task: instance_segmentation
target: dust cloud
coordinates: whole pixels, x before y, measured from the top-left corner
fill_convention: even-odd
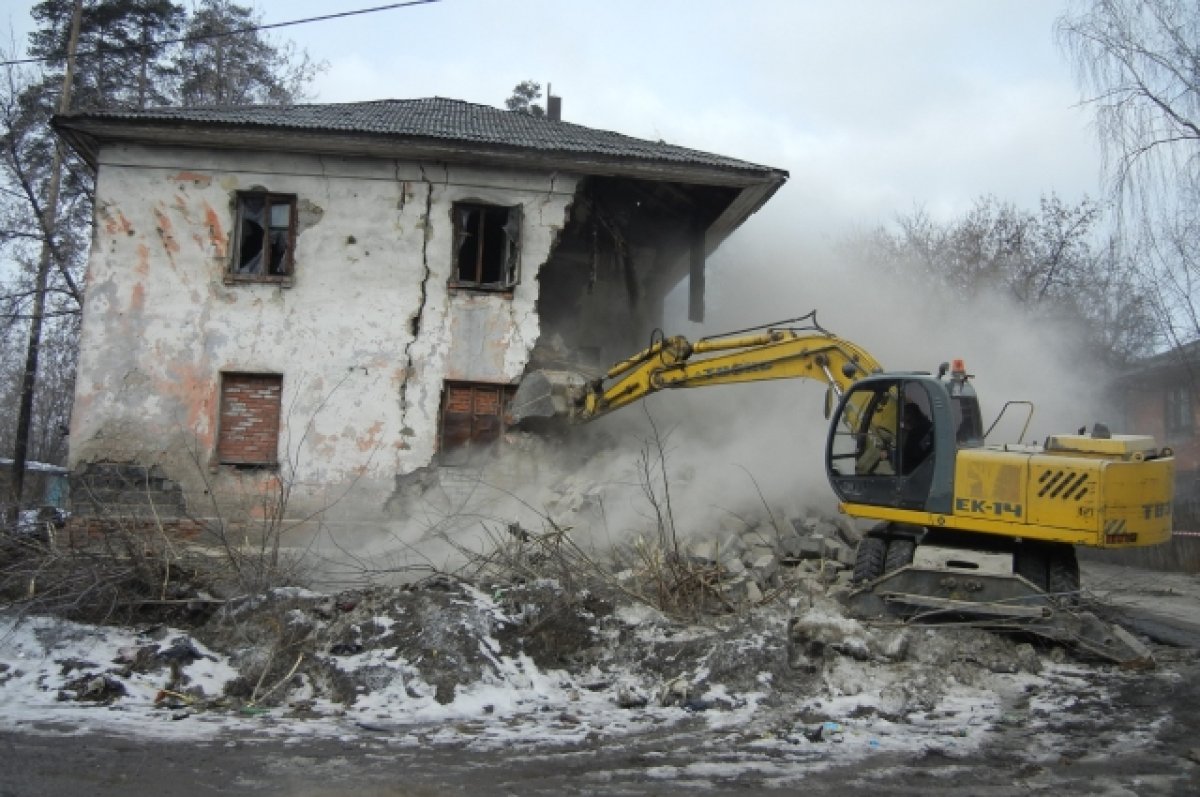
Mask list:
[[[403,508],[383,538],[371,541],[358,553],[376,563],[384,552],[400,571],[414,563],[438,570],[451,569],[477,553],[510,543],[514,535],[555,533],[567,529],[575,543],[597,550],[656,534],[665,524],[682,540],[709,538],[746,526],[786,528],[792,518],[836,514],[836,503],[825,476],[825,386],[812,380],[787,380],[703,389],[665,391],[594,422],[552,436],[513,431],[501,446],[463,468],[434,468],[403,496]],[[799,316],[816,309],[822,327],[867,349],[887,369],[936,372],[940,363],[962,357],[973,375],[987,428],[1009,400],[1031,401],[1036,407],[1023,442],[1041,442],[1048,434],[1071,432],[1100,420],[1119,433],[1118,419],[1100,416],[1104,376],[1079,357],[1078,332],[1052,319],[1035,319],[1001,296],[968,303],[948,300],[904,277],[818,251],[785,246],[786,236],[738,235],[710,260],[707,322],[702,325],[686,323],[686,284],[668,299],[664,332],[696,339]],[[1010,409],[988,442],[1016,442],[1028,410]]]
[[[967,303],[941,299],[911,279],[884,274],[870,263],[854,262],[817,250],[802,253],[759,235],[754,241],[734,240],[710,262],[708,316],[704,325],[681,325],[690,338],[718,334],[799,316],[816,309],[820,326],[869,350],[887,370],[934,372],[949,359],[964,358],[980,398],[986,428],[1010,400],[1032,401],[1035,409],[1022,442],[1040,442],[1049,434],[1071,432],[1100,420],[1121,432],[1119,419],[1102,416],[1105,375],[1080,357],[1080,332],[1052,319],[1035,319],[1002,295]],[[828,424],[824,417],[824,387],[808,379],[660,393],[645,403],[659,427],[672,429],[671,455],[681,469],[691,468],[690,478],[676,488],[677,503],[702,517],[720,508],[744,513],[763,503],[789,512],[834,511],[835,505],[826,480],[823,457]],[[1029,410],[1015,405],[1006,412],[988,442],[1017,443]]]

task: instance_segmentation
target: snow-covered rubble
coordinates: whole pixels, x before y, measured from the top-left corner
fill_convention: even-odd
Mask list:
[[[766,509],[715,521],[713,534],[680,540],[676,555],[643,540],[620,544],[605,561],[569,557],[559,530],[541,534],[517,527],[500,538],[508,548],[469,578],[441,575],[402,587],[375,586],[329,594],[290,587],[228,601],[189,627],[114,628],[21,614],[15,607],[0,613],[0,729],[65,734],[81,730],[187,739],[241,735],[385,740],[398,745],[462,745],[477,749],[619,743],[622,738],[685,734],[695,750],[690,764],[674,759],[644,770],[649,777],[701,782],[713,773],[752,772],[766,781],[876,753],[967,754],[1017,721],[1033,728],[1049,713],[1102,706],[1106,687],[1064,663],[1062,652],[971,628],[869,623],[848,617],[837,597],[846,589],[855,528],[817,516],[790,522]],[[655,602],[664,590],[695,590],[699,599]],[[664,579],[665,563],[683,580]]]
[[[274,734],[384,735],[413,743],[468,742],[473,745],[558,744],[618,738],[680,723],[704,723],[712,732],[730,734],[746,751],[813,751],[815,759],[864,755],[876,750],[970,749],[1021,699],[1054,689],[1060,664],[1028,646],[978,630],[872,627],[844,617],[816,569],[784,568],[778,576],[775,601],[693,623],[670,618],[650,606],[584,590],[571,592],[550,579],[527,584],[470,584],[442,578],[404,589],[372,589],[329,595],[289,589],[231,603],[195,630],[106,628],[7,613],[0,622],[0,724],[13,729],[104,727],[125,733],[214,736],[226,728],[248,726]]]

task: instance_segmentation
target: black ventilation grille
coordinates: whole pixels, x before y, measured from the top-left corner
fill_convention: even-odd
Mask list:
[[[1090,473],[1066,469],[1044,470],[1038,477],[1039,488],[1038,493],[1039,498],[1059,499],[1066,501],[1080,501],[1089,494],[1090,489],[1089,480]]]

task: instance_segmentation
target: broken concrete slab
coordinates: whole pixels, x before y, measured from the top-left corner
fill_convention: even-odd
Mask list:
[[[779,559],[771,554],[761,554],[748,563],[749,567],[748,572],[760,586],[768,586],[776,583],[779,570]]]
[[[799,534],[792,530],[786,530],[779,535],[777,543],[780,554],[786,559],[797,560],[801,558],[803,537]]]
[[[761,544],[748,547],[742,555],[742,560],[747,566],[754,567],[756,562],[759,562],[765,558],[777,559],[779,555],[777,551],[773,546]]]
[[[816,526],[817,520],[815,517],[807,516],[803,518],[793,518],[789,521],[793,529],[799,536],[804,537],[813,536],[816,532]]]
[[[839,537],[845,544],[851,548],[855,548],[864,534],[857,527],[852,519],[843,515],[838,515],[834,521],[837,527],[837,533]]]
[[[825,549],[826,539],[819,537],[810,537],[799,540],[797,557],[801,559],[821,559],[826,558]]]
[[[835,523],[827,519],[818,519],[814,525],[814,536],[818,536],[828,538],[836,538],[839,534],[839,526]]]
[[[717,565],[720,546],[716,540],[707,539],[692,542],[688,546],[686,556],[689,562],[703,566],[713,566]]]
[[[823,541],[823,548],[824,558],[835,561],[841,564],[849,566],[853,566],[855,559],[855,550],[837,539],[825,538]]]

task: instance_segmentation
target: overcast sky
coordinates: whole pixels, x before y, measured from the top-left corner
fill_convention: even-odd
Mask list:
[[[935,356],[983,363],[1004,397],[1077,396],[1079,392],[1046,390],[1046,374],[1066,369],[1037,359],[1051,357],[1044,329],[1018,335],[1004,307],[953,308],[935,307],[906,283],[890,284],[822,256],[823,244],[839,242],[850,230],[868,230],[920,207],[943,219],[961,214],[984,194],[1034,210],[1041,195],[1054,191],[1068,203],[1098,194],[1100,161],[1094,133],[1066,58],[1055,45],[1054,24],[1071,0],[443,0],[430,4],[286,28],[271,33],[277,41],[292,40],[329,66],[314,84],[314,102],[442,96],[501,107],[516,83],[529,78],[554,87],[567,121],[742,158],[789,171],[789,183],[718,251],[710,265],[708,333],[788,317],[817,307],[830,328],[853,336],[895,367],[933,367]],[[384,4],[387,0],[257,0],[266,24]],[[9,24],[24,43],[32,2],[0,0],[0,24]],[[678,290],[667,304],[670,330],[694,334],[681,322],[686,304]],[[1052,405],[1038,415],[1053,418]]]
[[[649,0],[447,0],[434,4],[285,30],[329,69],[317,83],[318,100],[332,101],[439,95],[499,106],[522,78],[553,85],[569,121],[744,158],[788,170],[792,177],[767,213],[788,216],[810,234],[848,224],[868,227],[919,206],[939,214],[959,212],[985,193],[1031,207],[1050,190],[1072,200],[1097,192],[1098,150],[1067,61],[1054,42],[1053,24],[1067,4],[1048,0],[845,0],[753,1]],[[319,14],[334,7],[328,0],[261,3],[267,20]]]
[[[748,159],[790,171],[791,179],[764,214],[791,221],[808,236],[832,236],[846,224],[868,228],[919,206],[939,215],[957,213],[985,193],[1032,208],[1043,193],[1055,191],[1069,201],[1097,193],[1098,151],[1067,62],[1054,42],[1053,25],[1068,3],[1054,0],[793,0],[591,0],[442,0],[436,3],[286,28],[273,32],[275,40],[291,39],[329,67],[314,84],[314,102],[441,96],[500,106],[515,84],[526,78],[552,85],[568,121]],[[271,23],[380,5],[384,0],[257,0],[265,22]],[[0,20],[24,43],[31,3],[0,0]]]

